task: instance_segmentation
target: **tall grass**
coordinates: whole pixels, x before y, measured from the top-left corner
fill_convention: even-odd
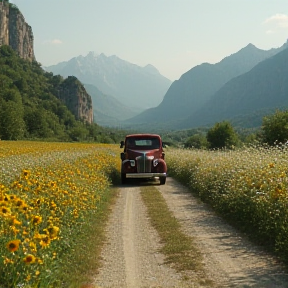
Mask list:
[[[243,231],[250,234],[258,243],[261,243],[272,249],[288,264],[288,147],[252,147],[239,150],[231,151],[213,151],[170,149],[166,154],[169,175],[175,177],[185,184],[204,201],[209,203],[219,213],[238,226]]]

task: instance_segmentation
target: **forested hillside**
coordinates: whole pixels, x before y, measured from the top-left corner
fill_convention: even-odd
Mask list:
[[[104,137],[109,143],[114,141],[101,134],[102,128],[95,124],[89,124],[75,117],[58,97],[59,91],[62,91],[66,80],[60,76],[45,72],[36,61],[30,61],[20,58],[12,48],[8,46],[0,46],[0,139],[5,140],[30,139],[46,139],[66,141],[74,140],[87,140],[102,141]]]

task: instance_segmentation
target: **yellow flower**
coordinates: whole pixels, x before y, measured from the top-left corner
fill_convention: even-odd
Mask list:
[[[42,247],[43,248],[47,247],[49,246],[51,241],[49,237],[50,236],[44,235],[41,237],[40,244]]]
[[[37,225],[39,225],[42,221],[42,217],[40,216],[36,215],[32,217],[32,224]]]
[[[13,201],[18,198],[14,195],[10,195],[9,198],[12,202]]]
[[[13,225],[12,227],[11,225],[11,229],[15,235],[19,233],[21,231],[18,229]]]
[[[6,206],[2,206],[1,208],[0,206],[0,214],[2,214],[4,216],[8,216],[10,213],[10,209],[7,207]]]
[[[22,173],[23,177],[27,179],[30,175],[31,173],[31,171],[29,170],[23,169]]]
[[[25,214],[29,211],[29,207],[25,204],[21,207],[18,208],[20,208],[20,212],[24,213]]]
[[[18,208],[22,208],[25,204],[25,202],[23,200],[19,199],[18,198],[15,202],[15,206]]]
[[[26,264],[30,264],[35,263],[36,258],[35,257],[34,255],[30,254],[27,255],[27,256],[23,258],[23,260]]]
[[[51,226],[46,229],[43,230],[49,235],[50,239],[52,239],[52,240],[57,238],[59,231],[60,230],[59,227],[55,226]]]
[[[10,264],[14,264],[14,261],[6,257],[5,256],[4,262],[3,260],[4,265]]]
[[[18,250],[19,248],[19,246],[21,242],[21,241],[17,239],[15,240],[9,241],[6,246],[7,248],[10,252],[14,252]]]
[[[36,252],[37,251],[37,247],[35,243],[34,242],[30,242],[29,245],[31,249],[32,252]]]
[[[16,217],[15,216],[11,216],[9,220],[9,225],[13,226],[16,225],[20,225],[23,223],[19,221],[18,221]]]

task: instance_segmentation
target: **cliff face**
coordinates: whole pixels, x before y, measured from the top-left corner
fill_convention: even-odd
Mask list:
[[[25,21],[25,18],[16,6],[7,2],[2,0],[0,3],[0,45],[8,45],[14,49],[18,54],[21,58],[33,61],[35,59],[33,42],[34,40],[32,29]]]
[[[86,91],[84,87],[81,83],[76,77],[72,76],[68,76],[68,78],[64,80],[59,91],[58,96],[68,108],[77,118],[82,120],[90,124],[93,123],[93,112],[92,101],[90,95]]]
[[[9,0],[0,0],[0,46],[5,45],[10,46],[21,58],[32,61],[36,61],[34,54],[34,48],[33,44],[34,40],[32,29],[25,21],[24,17],[17,7],[13,4],[9,4]],[[90,95],[88,95],[82,84],[78,81],[76,77],[68,77],[62,84],[60,91],[58,96],[78,120],[80,119],[88,123],[93,123],[93,116],[92,101]]]

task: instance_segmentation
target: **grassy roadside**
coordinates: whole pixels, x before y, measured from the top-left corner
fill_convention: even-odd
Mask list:
[[[200,284],[209,286],[213,285],[212,281],[206,276],[202,262],[202,254],[196,247],[194,240],[186,235],[181,230],[181,226],[168,207],[161,193],[158,189],[152,186],[147,186],[145,187],[141,187],[141,196],[147,208],[149,217],[152,224],[159,234],[163,246],[160,252],[165,255],[165,262],[183,275],[183,278],[187,280],[192,279]]]
[[[98,209],[97,213],[93,219],[89,219],[83,227],[82,233],[78,235],[77,239],[73,239],[77,244],[77,249],[73,255],[68,255],[66,259],[62,259],[65,264],[65,270],[61,271],[60,279],[63,281],[61,287],[77,288],[82,287],[93,287],[93,279],[91,279],[91,275],[95,275],[100,267],[101,251],[106,239],[105,230],[112,207],[115,202],[119,192],[118,188],[111,187],[102,199],[102,202]]]

